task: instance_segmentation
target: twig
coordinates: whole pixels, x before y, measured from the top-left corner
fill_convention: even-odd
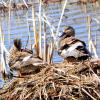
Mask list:
[[[100,100],[100,94],[96,92],[98,91],[94,90],[93,90],[99,98]]]
[[[45,85],[43,88],[43,92],[46,97],[45,96],[45,100],[49,99],[48,98],[48,96]]]
[[[82,87],[82,91],[90,97],[91,99],[96,100],[95,98],[84,89]]]
[[[23,0],[24,3],[27,8],[28,8],[28,6],[25,0]]]

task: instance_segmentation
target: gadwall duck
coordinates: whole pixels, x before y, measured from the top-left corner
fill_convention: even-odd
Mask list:
[[[64,30],[64,31],[60,37],[59,35],[59,45],[58,54],[64,58],[65,59],[70,57],[74,57],[76,59],[81,60],[85,60],[89,58],[90,56],[91,58],[91,56],[88,50],[87,50],[85,42],[80,40],[76,38],[75,37],[75,31],[73,27],[69,26],[67,26]]]
[[[35,55],[34,56],[32,50],[26,49],[22,49],[22,44],[21,39],[16,39],[15,38],[14,43],[13,47],[10,49],[9,54],[10,52],[9,61],[9,65],[12,66],[17,62],[24,63],[28,65],[29,63],[30,65],[30,63],[35,65],[40,64],[43,62],[41,58]]]

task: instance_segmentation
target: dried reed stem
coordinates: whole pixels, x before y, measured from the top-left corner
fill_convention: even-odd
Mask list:
[[[46,23],[44,21],[44,64],[47,60],[47,47],[46,34]]]
[[[7,60],[5,56],[7,56],[9,53],[5,47],[4,42],[4,35],[2,31],[2,25],[0,23],[0,34],[1,42],[0,40],[1,44],[1,72],[8,75],[8,74],[10,70],[9,66],[8,65]],[[5,52],[5,53],[4,54],[4,52]],[[4,78],[5,78],[5,77],[4,76]]]
[[[53,52],[54,46],[53,48],[54,44],[53,46],[53,40],[52,40],[48,48],[48,64],[51,64],[52,62]]]
[[[51,35],[53,38],[54,40],[56,38],[54,32],[54,30],[56,30],[54,26],[52,25],[51,24],[46,15],[44,13],[43,18],[44,16],[45,20],[43,19],[45,22],[49,27],[51,31]]]
[[[87,20],[88,32],[88,39],[89,43],[88,41],[89,45],[89,50],[91,53],[93,49],[94,56],[97,58],[98,58],[97,51],[96,53],[96,48],[92,40],[91,35],[91,17],[89,16],[87,16]]]
[[[41,20],[41,13],[42,5],[42,1],[40,0],[39,7],[39,56],[42,57],[42,28],[41,23],[42,25]]]
[[[59,31],[60,25],[63,17],[66,6],[66,5],[68,1],[69,0],[65,0],[62,11],[58,25],[57,30],[56,34],[57,33],[58,35]]]
[[[90,97],[91,99],[96,100],[95,98],[84,89],[82,87],[82,91]]]
[[[9,46],[10,46],[10,38],[11,30],[10,32],[11,28],[11,10],[10,5],[11,7],[11,1],[13,0],[10,0],[9,3],[9,15],[8,19],[9,17],[8,24],[9,24],[8,27],[8,31],[9,39],[8,37],[9,42]],[[9,48],[10,48],[11,47],[9,47]]]
[[[34,37],[34,41],[35,39],[34,44],[36,52],[36,55],[39,56],[39,42],[38,44],[39,40],[39,36],[37,32],[36,31],[36,24],[35,20],[36,22],[35,15],[34,6],[32,6],[32,13],[33,25]]]
[[[92,47],[94,54],[95,58],[99,58],[96,51],[96,48],[92,40],[90,40],[90,43]]]
[[[87,16],[87,20],[88,32],[88,41],[89,47],[89,51],[92,52],[92,49],[90,41],[91,41],[91,20],[90,16]]]
[[[30,45],[31,43],[31,37],[29,29],[28,16],[28,11],[26,14],[27,25],[28,31],[28,40],[26,44],[27,47],[28,43],[28,41]],[[31,44],[30,47],[31,49]]]

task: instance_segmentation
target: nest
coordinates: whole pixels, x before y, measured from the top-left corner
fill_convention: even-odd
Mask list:
[[[34,69],[35,66],[35,70],[30,72],[30,70],[33,70],[32,67],[32,66],[23,67],[20,72],[23,72],[24,70],[24,74],[22,73],[20,74],[24,77],[19,77],[13,78],[10,82],[6,84],[2,90],[0,90],[0,100],[100,100],[100,60],[95,60],[97,61],[92,60],[91,61],[79,62],[73,62],[69,63],[65,61],[63,63],[47,65],[33,66]],[[28,68],[31,69],[28,71],[27,67]],[[31,73],[29,75],[28,72]],[[25,74],[26,72],[27,74]],[[39,71],[36,71],[37,70]]]

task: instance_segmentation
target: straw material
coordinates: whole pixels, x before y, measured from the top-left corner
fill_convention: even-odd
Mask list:
[[[12,82],[7,83],[1,91],[0,89],[0,100],[99,100],[100,98],[100,60],[96,60],[92,59],[91,61],[79,62],[70,62],[64,61],[63,63],[48,65],[32,66],[24,66],[20,68],[21,77],[19,78],[14,78],[10,81]]]

